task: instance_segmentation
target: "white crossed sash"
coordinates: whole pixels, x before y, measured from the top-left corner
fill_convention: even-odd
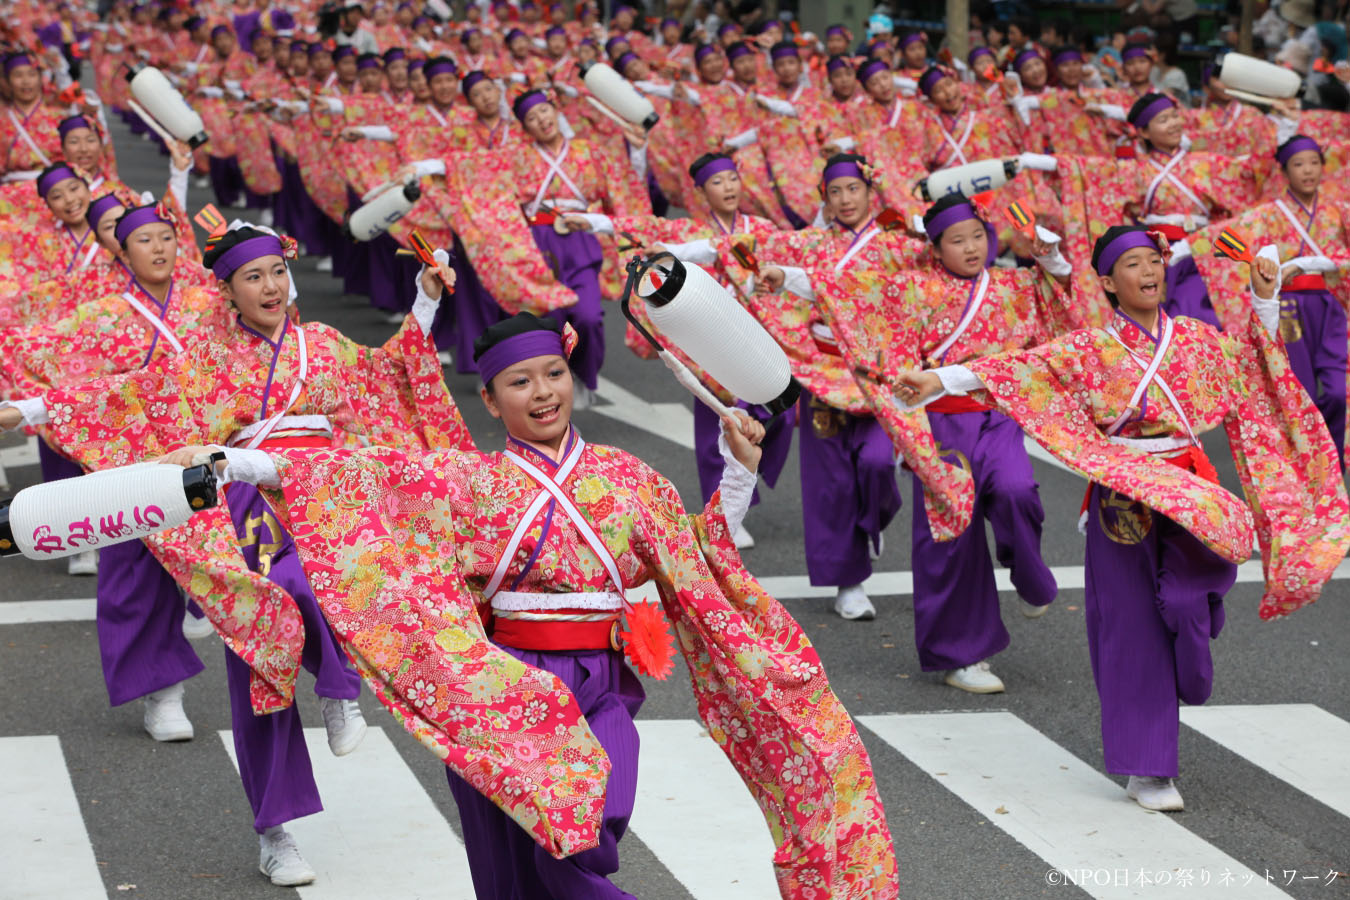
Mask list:
[[[881,228],[874,225],[858,235],[854,240],[844,255],[835,265],[834,270],[835,274],[841,273],[852,259],[866,247],[871,240],[881,233]]]
[[[1167,161],[1166,165],[1159,164],[1155,159],[1149,158],[1149,163],[1159,170],[1146,191],[1144,207],[1145,212],[1151,211],[1155,200],[1157,191],[1164,180],[1168,181],[1184,196],[1193,202],[1201,213],[1208,215],[1209,207],[1185,184],[1171,171],[1178,165],[1187,153],[1186,148],[1182,148]]]
[[[1315,255],[1326,256],[1296,215],[1281,198],[1275,201],[1275,207],[1286,217],[1300,237],[1313,251]],[[1311,216],[1309,224],[1311,224]]]
[[[979,313],[991,280],[987,269],[982,271],[979,281],[972,289],[972,293],[964,313],[962,317],[951,334],[930,354],[930,359],[941,360],[946,353],[966,331]]]
[[[183,346],[176,336],[163,320],[128,291],[121,294],[122,298],[148,322],[173,348],[175,352],[183,352]]]
[[[303,389],[307,374],[307,347],[303,329],[297,326],[294,330],[298,344],[300,356],[300,368],[297,379],[286,405],[275,414],[267,419],[249,441],[246,449],[257,449],[275,429],[297,401]]]
[[[570,142],[565,142],[562,150],[557,157],[552,157],[538,145],[534,146],[535,150],[548,166],[546,173],[540,184],[533,200],[527,208],[528,215],[532,217],[536,214],[541,206],[555,175],[572,191],[578,201],[584,206],[588,206],[588,201],[576,184],[562,169],[562,163],[566,157],[570,148]]]
[[[1175,395],[1159,372],[1173,337],[1173,321],[1169,316],[1163,319],[1162,333],[1151,360],[1143,359],[1123,341],[1114,322],[1106,328],[1106,332],[1123,347],[1131,359],[1143,370],[1143,374],[1132,395],[1123,414],[1108,426],[1105,434],[1112,438],[1123,428],[1132,413],[1141,409],[1140,405],[1150,384],[1157,384],[1169,401],[1186,431],[1191,444],[1199,444],[1187,416]]]
[[[37,144],[34,139],[11,108],[6,110],[7,115],[17,131],[18,136],[35,154],[44,168],[51,164],[50,160]]]
[[[946,142],[952,149],[955,155],[954,160],[949,160],[947,165],[952,165],[955,160],[959,160],[959,164],[967,164],[968,160],[963,150],[964,145],[971,135],[975,121],[975,114],[971,110],[967,115],[967,123],[959,140],[955,139],[952,135],[942,124],[939,116],[939,127]]]

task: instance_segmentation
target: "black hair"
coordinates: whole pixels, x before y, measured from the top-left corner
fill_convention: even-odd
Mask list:
[[[246,226],[241,228],[227,231],[217,239],[209,239],[203,255],[203,266],[207,269],[211,269],[224,253],[240,243],[249,239],[266,236],[266,232]]]
[[[971,201],[961,193],[950,193],[936,200],[923,215],[923,222],[925,227],[942,212],[953,207],[964,204],[973,205]],[[940,246],[941,233],[933,240],[934,246]]]
[[[1350,109],[1350,90],[1336,78],[1330,78],[1317,85],[1319,104],[1322,108],[1343,113]]]
[[[502,320],[488,327],[473,342],[473,359],[476,363],[488,350],[510,338],[533,331],[550,331],[561,334],[561,328],[555,319],[539,317],[529,312],[522,311],[508,318]],[[493,385],[487,381],[484,386],[490,396],[494,392]]]
[[[1097,273],[1098,263],[1107,246],[1120,236],[1130,232],[1148,232],[1146,227],[1134,225],[1115,225],[1107,229],[1094,243],[1091,259],[1092,270]],[[1108,291],[1103,291],[1113,309],[1118,308],[1119,302],[1115,294]]]

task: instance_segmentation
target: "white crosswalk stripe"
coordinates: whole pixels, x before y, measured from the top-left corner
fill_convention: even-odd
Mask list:
[[[992,823],[1038,855],[1053,869],[1092,896],[1108,900],[1179,893],[1188,898],[1231,897],[1232,887],[1215,883],[1227,871],[1245,886],[1242,896],[1255,898],[1286,896],[1235,859],[1162,814],[1147,812],[1128,800],[1122,788],[1010,712],[939,713],[861,717],[859,721]],[[1178,877],[1189,871],[1192,883],[1182,888]],[[1166,887],[1158,885],[1160,873],[1168,873]],[[1209,873],[1210,883],[1200,885],[1201,873]]]
[[[1165,896],[1262,898],[1287,896],[1281,889],[1170,816],[1143,811],[1109,778],[1009,711],[873,715],[859,717],[858,723],[995,826],[1040,857],[1056,876],[1100,900]],[[331,756],[321,727],[304,731],[326,810],[286,825],[319,878],[298,891],[302,900],[355,900],[371,896],[430,897],[473,900],[472,884],[463,845],[428,793],[442,786],[424,787],[382,727],[372,727],[358,750],[344,759]],[[638,723],[642,744],[637,802],[626,842],[643,844],[696,900],[773,900],[778,896],[771,865],[773,845],[760,811],[714,742],[695,720],[643,720]],[[0,737],[0,897],[83,900],[106,895],[58,737]],[[1185,724],[1345,816],[1350,816],[1350,783],[1343,764],[1350,723],[1310,704],[1185,708]],[[232,734],[222,730],[218,736],[233,761]],[[1140,872],[1169,883],[1140,884]],[[389,858],[404,861],[398,866],[378,865]]]
[[[10,900],[45,900],[58,897],[67,900],[89,900],[107,897],[58,737],[53,735],[0,738],[0,851],[0,895]]]
[[[1346,764],[1350,751],[1350,724],[1312,704],[1279,704],[1271,705],[1182,707],[1181,722],[1208,737],[1295,788],[1314,797],[1341,814],[1350,817],[1350,767]]]

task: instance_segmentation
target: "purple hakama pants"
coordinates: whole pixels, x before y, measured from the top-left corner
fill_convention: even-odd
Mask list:
[[[806,564],[812,586],[842,586],[859,584],[872,574],[871,551],[880,549],[881,534],[902,506],[896,478],[894,445],[879,422],[871,417],[857,417],[829,407],[814,406],[811,395],[803,390],[799,409],[799,447]],[[820,419],[825,433],[817,435],[816,418]]]
[[[1219,634],[1225,620],[1222,598],[1235,582],[1237,566],[1214,553],[1177,523],[1094,483],[1089,497],[1085,562],[1085,616],[1091,664],[1100,700],[1105,768],[1110,773],[1162,777],[1178,776],[1179,699],[1189,705],[1203,704],[1210,695],[1214,676],[1209,641]]]
[[[639,681],[624,663],[622,654],[607,650],[560,652],[527,651],[505,646],[501,648],[529,665],[556,674],[576,697],[580,710],[611,761],[598,846],[559,860],[537,845],[527,832],[454,772],[446,769],[450,788],[458,807],[477,900],[633,900],[632,896],[613,885],[607,877],[619,869],[618,843],[625,832],[634,807],[638,769],[639,736],[633,720],[646,696]]]
[[[579,342],[569,361],[571,369],[587,388],[596,390],[598,373],[603,363],[605,350],[603,321],[604,313],[599,277],[603,262],[602,247],[593,235],[583,232],[575,232],[564,235],[557,234],[551,225],[532,225],[531,231],[538,248],[559,281],[578,296],[577,304],[553,311],[549,315],[561,324],[570,323],[579,335]]]
[[[473,342],[489,327],[504,318],[504,312],[477,275],[457,234],[451,251],[451,267],[457,276],[453,296],[444,298],[433,325],[432,338],[438,350],[452,348],[457,370],[460,374],[477,373],[477,368],[473,358]]]
[[[141,540],[112,545],[99,550],[99,569],[96,596],[96,624],[102,665],[110,703],[116,706],[196,676],[204,667],[182,630],[186,606],[176,583]]]
[[[225,651],[226,672],[232,715],[232,730],[241,779],[254,814],[254,827],[257,832],[322,810],[297,705],[263,716],[253,714],[249,693],[250,667],[227,647]],[[359,695],[360,681],[324,617],[305,575],[291,536],[281,528],[269,506],[253,486],[239,483],[228,485],[227,504],[239,538],[241,551],[251,570],[262,571],[260,556],[271,559],[265,577],[288,592],[301,611],[305,634],[302,666],[316,677],[315,693],[322,697],[354,699]]]
[[[1292,369],[1322,414],[1343,464],[1346,420],[1347,320],[1341,305],[1328,290],[1293,291],[1286,290],[1281,293],[1281,329]]]
[[[719,487],[725,464],[718,447],[721,425],[719,417],[703,403],[695,399],[693,405],[695,453],[701,490],[705,506]],[[790,449],[797,411],[795,407],[767,420],[763,408],[748,408],[743,405],[737,405],[766,425],[766,434],[761,446],[763,451],[758,472],[770,488],[775,486],[785,464]],[[752,495],[751,506],[759,502],[759,493],[757,488]]]
[[[39,437],[37,441],[37,445],[40,469],[44,483],[80,476],[84,474],[81,466],[49,446],[46,441]]]
[[[971,471],[975,486],[975,503],[971,526],[953,541],[937,542],[930,531],[921,481],[914,475],[913,544],[912,554],[916,643],[922,671],[954,670],[979,662],[1005,649],[1010,639],[1001,617],[994,569],[988,553],[984,522],[987,518],[994,533],[996,558],[1010,570],[1012,583],[1022,598],[1036,606],[1049,605],[1057,595],[1056,581],[1041,557],[1040,544],[1044,514],[1020,426],[999,412],[929,413],[930,426],[944,458]]]
[[[1206,285],[1193,259],[1188,256],[1168,266],[1165,280],[1166,296],[1164,308],[1169,316],[1186,316],[1206,322],[1216,328],[1220,328],[1218,317],[1212,305]]]

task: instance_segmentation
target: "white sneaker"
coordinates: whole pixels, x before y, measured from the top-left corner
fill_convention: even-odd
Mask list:
[[[316,264],[316,272],[332,272],[333,268],[333,260],[331,255],[322,257]]]
[[[98,561],[97,550],[86,550],[68,558],[68,575],[75,576],[93,576],[98,574]]]
[[[440,364],[444,368],[451,367],[454,363],[454,358],[450,351],[447,350],[437,351],[437,358]]]
[[[205,617],[198,618],[186,612],[183,625],[183,634],[190,640],[198,640],[210,637],[215,633],[215,628],[209,619]]]
[[[987,661],[982,661],[965,667],[949,671],[944,680],[946,684],[971,693],[983,694],[1004,692],[1005,688],[1004,683],[991,670]]]
[[[1141,807],[1151,810],[1171,812],[1184,810],[1184,803],[1182,797],[1170,778],[1160,777],[1130,775],[1126,791],[1129,798],[1136,801]]]
[[[861,584],[847,586],[842,586],[838,588],[834,609],[839,616],[847,620],[871,620],[876,618],[876,610],[863,588]]]
[[[259,224],[269,228],[273,226],[274,222],[274,212],[270,209],[261,209],[259,216]]]
[[[741,523],[732,536],[735,547],[739,550],[749,549],[755,547],[755,539]]]
[[[192,724],[185,714],[182,703],[185,683],[181,682],[144,696],[145,705],[143,723],[145,729],[154,740],[161,742],[169,742],[190,740],[195,736]]]
[[[331,752],[338,757],[344,756],[354,751],[361,742],[367,730],[367,725],[356,700],[320,697],[320,706]]]
[[[260,851],[259,869],[276,886],[298,886],[312,883],[316,878],[316,874],[300,853],[292,835],[282,829],[278,829],[276,833],[259,835]]]
[[[1019,598],[1022,614],[1029,619],[1036,619],[1042,617],[1049,611],[1051,604],[1040,606],[1034,605],[1023,599]]]
[[[397,325],[402,324],[406,318],[407,313],[399,311],[386,314],[385,321],[390,324]]]
[[[594,393],[579,380],[574,379],[573,388],[573,411],[587,410],[594,405]]]

